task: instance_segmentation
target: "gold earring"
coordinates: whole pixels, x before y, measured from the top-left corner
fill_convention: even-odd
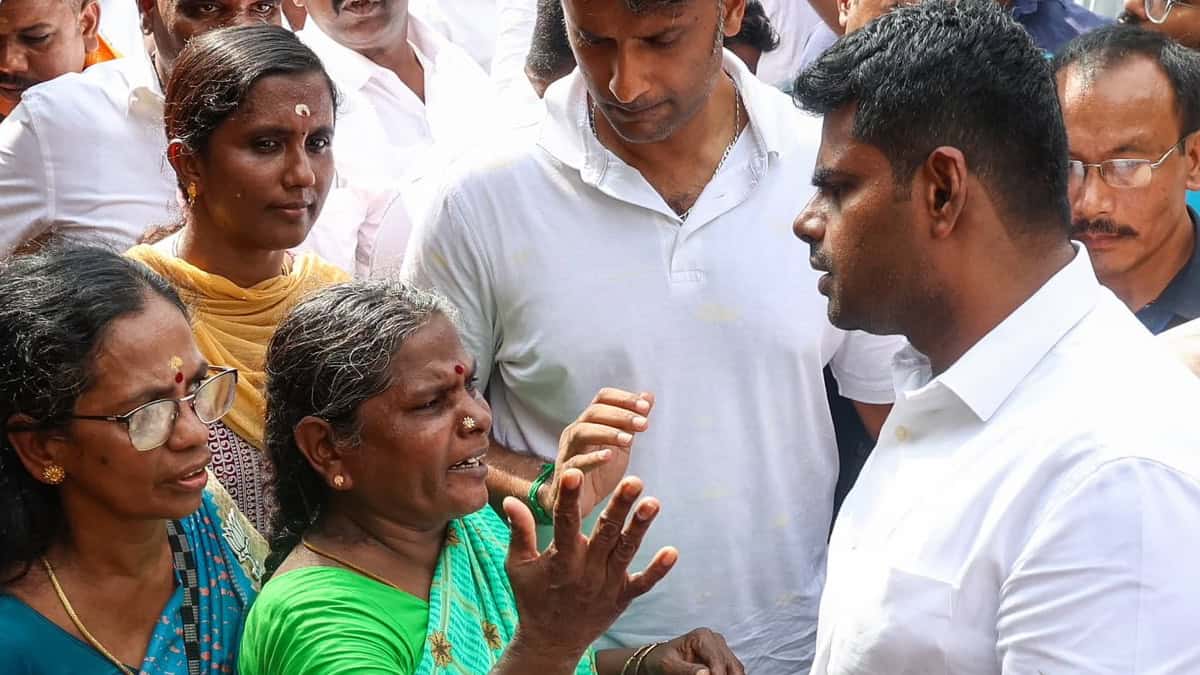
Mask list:
[[[466,431],[472,431],[477,427],[477,423],[472,416],[465,416],[460,423],[462,428]]]
[[[195,201],[198,193],[197,185],[193,182],[190,182],[187,186],[186,190],[187,196],[187,201],[189,205],[193,205]]]
[[[49,464],[43,469],[42,477],[44,482],[51,485],[57,485],[62,483],[65,478],[65,470],[60,466],[56,464]]]
[[[344,476],[340,474],[334,476],[333,481],[333,486],[337,489],[342,489],[345,485],[346,481]]]

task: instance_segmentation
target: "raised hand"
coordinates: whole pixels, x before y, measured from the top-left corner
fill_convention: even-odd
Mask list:
[[[553,506],[561,489],[561,481],[567,469],[579,469],[585,475],[579,500],[579,507],[585,517],[612,492],[627,470],[635,435],[648,429],[649,415],[654,403],[654,396],[647,392],[637,394],[614,388],[603,388],[596,396],[593,401],[561,435],[554,479],[549,481],[542,502]]]
[[[512,524],[512,536],[506,567],[521,618],[514,641],[523,653],[537,653],[554,662],[577,660],[635,599],[650,590],[667,574],[679,556],[673,548],[661,548],[643,571],[629,575],[628,569],[661,505],[651,497],[634,506],[642,491],[642,482],[634,476],[621,481],[589,539],[581,533],[582,516],[579,505],[584,479],[582,472],[573,468],[564,470],[554,511],[554,541],[543,553],[538,553],[534,519],[526,505],[511,497],[502,504]]]

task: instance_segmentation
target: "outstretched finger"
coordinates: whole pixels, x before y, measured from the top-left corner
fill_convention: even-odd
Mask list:
[[[572,457],[568,459],[565,463],[561,465],[560,471],[573,468],[579,470],[585,474],[605,464],[613,457],[614,451],[608,448],[603,449]]]
[[[625,574],[641,545],[645,535],[653,521],[660,511],[661,505],[656,498],[648,498],[637,505],[633,517],[623,531],[609,558],[610,574]]]
[[[592,446],[606,446],[618,449],[627,450],[633,443],[634,435],[628,431],[606,425],[589,422],[576,422],[570,427],[566,437],[568,447],[572,449],[568,453],[566,458],[573,456],[580,449],[588,448]]]
[[[507,497],[503,500],[502,507],[510,522],[511,534],[509,549],[509,558],[512,563],[522,563],[538,557],[535,522],[532,514],[527,506],[519,500],[513,497]]]
[[[579,503],[583,479],[582,471],[572,468],[563,472],[560,480],[553,514],[554,526],[554,541],[557,549],[567,555],[578,553],[580,545],[581,517]]]
[[[644,570],[629,577],[623,597],[624,602],[628,602],[648,592],[658,583],[662,580],[678,561],[678,551],[673,547],[665,547],[657,552],[654,557]]]
[[[608,574],[606,568],[614,550],[622,539],[626,518],[643,489],[641,479],[631,476],[622,480],[614,492],[612,497],[594,526],[588,546],[587,565],[589,573],[602,577]]]
[[[654,398],[647,392],[636,393],[616,388],[602,388],[593,400],[593,404],[603,404],[610,405],[636,412],[643,415],[649,413],[653,406]]]
[[[649,421],[647,416],[638,411],[607,404],[593,404],[587,408],[579,418],[577,423],[592,423],[606,426],[632,433],[642,432],[648,428]]]

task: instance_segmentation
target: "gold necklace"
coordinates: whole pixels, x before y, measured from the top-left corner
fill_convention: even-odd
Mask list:
[[[90,633],[79,618],[61,586],[50,563],[46,558],[41,558],[43,565],[63,607],[79,632],[92,647],[116,666],[124,675],[133,675],[135,674],[110,652]]]
[[[404,591],[399,586],[348,561],[340,557],[318,548],[311,544],[306,538],[302,538],[301,542],[305,548],[318,555],[338,563],[368,578],[397,590]]]

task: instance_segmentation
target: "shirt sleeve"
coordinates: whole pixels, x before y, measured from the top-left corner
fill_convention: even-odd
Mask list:
[[[407,253],[401,268],[401,278],[418,286],[435,290],[445,296],[458,311],[460,333],[467,351],[477,359],[477,374],[480,390],[485,390],[491,377],[501,336],[497,324],[497,314],[492,268],[479,238],[472,229],[468,210],[463,207],[456,192],[449,190],[444,192],[427,219],[416,227],[407,246]]]
[[[839,394],[849,399],[868,404],[889,404],[894,402],[895,395],[891,372],[892,357],[906,344],[901,336],[879,336],[857,331],[848,331],[831,361],[830,366],[838,385]]]
[[[1200,485],[1195,478],[1152,460],[1128,458],[1108,462],[1083,480],[1038,524],[1002,587],[997,620],[998,650],[1003,673],[1176,674],[1200,672],[1200,644],[1194,630],[1200,623],[1200,542],[1186,531],[1200,520]]]
[[[7,256],[23,244],[47,232],[53,221],[51,185],[52,181],[52,169],[45,160],[45,149],[38,133],[34,111],[30,105],[19,104],[10,115],[0,123],[0,257]]]

